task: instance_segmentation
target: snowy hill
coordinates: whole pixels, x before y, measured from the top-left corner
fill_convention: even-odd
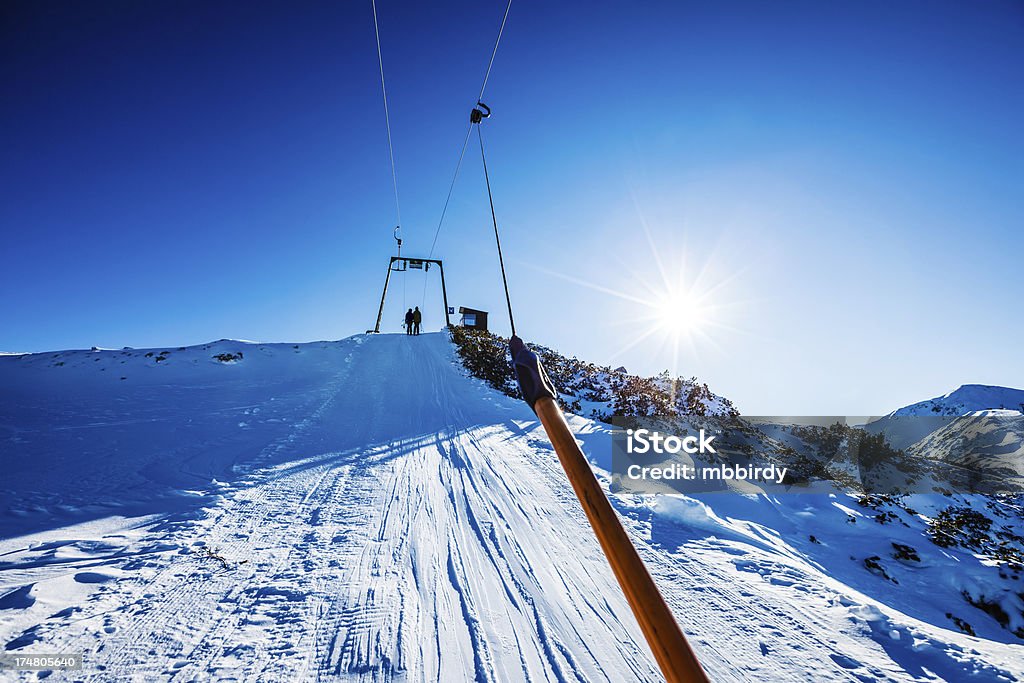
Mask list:
[[[1010,411],[1014,414],[1024,413],[1024,390],[984,385],[963,385],[949,394],[903,407],[868,423],[866,430],[875,434],[884,432],[889,443],[895,448],[906,449],[928,436],[948,426],[958,418],[982,412],[997,411]]]
[[[0,357],[0,640],[6,653],[84,652],[86,669],[49,680],[158,680],[657,681],[658,671],[540,427],[530,408],[467,373],[446,334],[360,335],[334,343],[266,344],[224,341],[180,349],[72,351]],[[928,541],[929,523],[945,514],[949,501],[922,496],[912,509],[823,488],[817,493],[747,496],[613,497],[613,502],[713,680],[1014,680],[1024,675],[1024,641],[1015,636],[1014,581],[982,551]],[[611,430],[601,423],[572,417],[571,424],[604,482]]]
[[[1024,390],[995,386],[969,384],[962,386],[946,395],[917,403],[896,410],[890,415],[897,416],[923,416],[927,415],[958,416],[967,415],[978,411],[998,409],[1024,412]]]

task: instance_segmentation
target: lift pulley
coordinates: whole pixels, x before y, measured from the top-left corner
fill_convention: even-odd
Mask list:
[[[478,101],[476,107],[471,112],[470,120],[472,124],[477,124],[481,122],[483,118],[489,118],[491,114],[490,108],[482,102]]]

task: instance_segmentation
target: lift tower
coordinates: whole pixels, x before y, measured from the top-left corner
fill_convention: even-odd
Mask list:
[[[446,288],[442,261],[437,259],[418,259],[399,256],[391,256],[389,264],[376,321],[373,333],[379,333],[380,325],[388,287],[391,273],[396,272],[405,272],[409,270],[420,270],[429,271],[430,264],[436,264],[440,271],[441,283],[446,326],[450,326],[449,309],[447,299]]]

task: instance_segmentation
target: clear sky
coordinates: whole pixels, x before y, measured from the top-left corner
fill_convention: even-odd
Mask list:
[[[665,369],[699,377],[750,414],[876,414],[974,382],[1023,387],[1024,199],[1024,5],[1020,2],[545,2],[514,0],[484,100],[495,110],[483,131],[520,335],[580,357],[649,374]],[[186,345],[224,337],[290,342],[338,338],[372,328],[396,223],[371,8],[367,2],[13,2],[0,8],[0,188],[0,351]],[[380,2],[378,6],[407,256],[428,252],[504,6],[504,1]],[[436,250],[445,261],[450,303],[490,310],[493,329],[508,332],[479,154],[472,140]],[[437,281],[418,274],[394,278],[383,329],[398,332],[403,306],[423,303],[428,330],[443,324]]]

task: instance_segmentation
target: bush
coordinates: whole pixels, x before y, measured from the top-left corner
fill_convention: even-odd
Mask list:
[[[587,417],[607,422],[614,416],[623,417],[710,415],[737,417],[739,413],[730,401],[712,393],[706,384],[700,383],[695,379],[672,378],[667,371],[653,377],[642,377],[566,356],[540,344],[530,344],[531,348],[538,356],[559,394],[559,402],[566,411],[581,413],[583,402],[601,404],[591,410]],[[507,339],[484,331],[461,327],[451,327],[451,334],[461,360],[470,374],[485,381],[493,388],[515,398],[521,398],[517,380],[510,362]]]
[[[1007,527],[993,528],[993,520],[981,512],[968,507],[958,506],[949,506],[938,513],[928,524],[927,534],[932,542],[941,547],[960,547],[980,554],[1015,572],[1020,572],[1024,567],[1024,553],[1021,549],[1024,544],[1024,538]]]
[[[913,547],[908,545],[895,542],[890,542],[895,551],[893,554],[894,559],[916,562],[920,562],[921,560],[919,555]]]

